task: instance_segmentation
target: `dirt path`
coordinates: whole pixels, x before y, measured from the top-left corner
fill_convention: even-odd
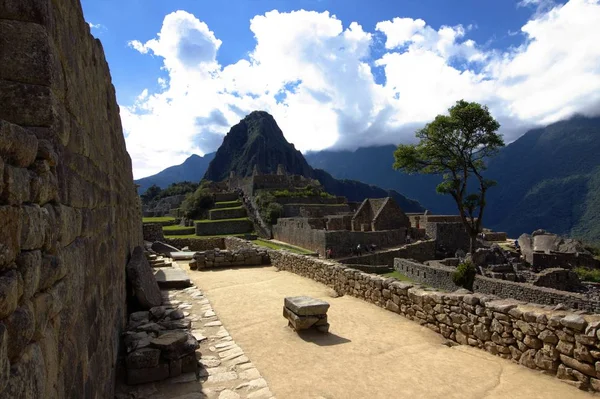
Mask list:
[[[272,267],[231,269],[197,272],[191,271],[189,275],[210,300],[218,316],[239,346],[244,350],[267,381],[274,395],[281,399],[304,398],[580,398],[590,398],[596,396],[578,390],[554,378],[528,369],[480,350],[461,346],[449,348],[443,345],[443,337],[398,315],[349,296],[334,298],[329,296],[330,291],[326,286],[287,272],[278,272]],[[306,295],[327,300],[331,305],[328,316],[331,327],[329,335],[315,333],[299,335],[290,329],[282,315],[283,297],[296,295]]]

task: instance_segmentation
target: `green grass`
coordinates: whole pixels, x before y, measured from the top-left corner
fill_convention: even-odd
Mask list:
[[[234,206],[236,207],[220,208],[214,208],[210,209],[210,212],[216,211],[229,210],[235,210],[244,208],[241,206]]]
[[[143,217],[143,223],[151,223],[166,222],[175,221],[175,218],[166,216],[162,217]]]
[[[249,219],[248,217],[244,217],[242,218],[223,219],[215,220],[211,220],[207,219],[201,220],[195,220],[196,223],[217,223],[235,221],[249,221]]]
[[[401,281],[411,282],[415,282],[413,280],[397,271],[393,271],[393,272],[382,274],[382,276],[386,277],[390,277],[395,278]]]
[[[596,269],[589,269],[581,267],[578,267],[574,269],[575,273],[579,276],[580,280],[585,281],[600,283],[600,270]]]
[[[282,249],[287,250],[291,252],[304,255],[308,254],[312,254],[315,252],[298,247],[294,247],[286,245],[275,243],[268,240],[260,239],[258,239],[253,242],[257,245],[276,250],[280,250]]]
[[[198,236],[194,234],[189,234],[187,235],[165,235],[165,238],[176,239],[178,238],[193,239],[218,238],[225,237],[235,237],[244,238],[246,234],[234,234],[214,235]],[[246,233],[249,234],[256,234],[254,233]]]
[[[168,226],[163,226],[163,231],[184,230],[187,229],[194,229],[194,227],[188,227],[177,225],[170,225]]]
[[[229,204],[234,205],[241,204],[241,201],[237,200],[232,200],[234,201],[227,201],[215,202],[215,205],[219,204],[220,205]]]

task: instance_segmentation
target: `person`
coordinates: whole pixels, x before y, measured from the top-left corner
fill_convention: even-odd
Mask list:
[[[376,250],[377,246],[373,243],[372,242],[371,247],[372,252],[374,252]]]
[[[331,257],[331,250],[329,247],[326,251],[326,259],[330,259]]]
[[[409,233],[408,235],[407,233],[406,242],[408,244],[412,243],[412,239]]]
[[[360,256],[361,256],[361,246],[359,243],[357,246],[357,255]]]

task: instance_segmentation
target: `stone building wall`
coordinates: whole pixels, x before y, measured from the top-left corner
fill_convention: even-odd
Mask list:
[[[125,268],[133,247],[142,244],[141,207],[133,182],[130,158],[127,154],[114,90],[101,44],[91,36],[78,0],[5,0],[0,2],[0,398],[105,398],[113,396],[120,333],[126,317],[126,285]]]
[[[336,256],[347,256],[351,255],[350,248],[355,247],[360,243],[363,248],[367,245],[375,244],[379,249],[383,248],[396,247],[403,245],[406,239],[406,229],[401,228],[394,230],[360,232],[362,231],[325,231],[325,248],[332,248]]]
[[[425,229],[427,236],[436,241],[436,250],[443,250],[449,253],[454,254],[459,248],[468,252],[470,239],[462,222],[428,222]]]
[[[239,234],[252,232],[253,228],[253,223],[249,220],[226,220],[222,221],[214,221],[207,223],[195,222],[195,233],[200,236],[207,235]]]
[[[279,219],[276,225],[273,226],[273,238],[277,240],[281,241],[307,249],[318,252],[322,255],[326,252],[325,230],[317,229],[313,229],[308,219]]]
[[[366,254],[362,256],[349,258],[342,260],[341,263],[351,265],[363,264],[364,265],[386,265],[390,267],[394,266],[394,258],[402,258],[413,259],[419,261],[426,261],[434,258],[435,254],[435,242],[431,240],[427,241],[422,241],[406,245],[399,249],[394,249],[370,254]]]
[[[499,300],[495,296],[480,294],[446,293],[429,290],[419,286],[362,272],[330,261],[279,251],[269,251],[272,265],[282,270],[289,271],[327,285],[341,294],[354,296],[410,319],[440,334],[449,340],[484,350],[506,359],[511,359],[528,368],[540,370],[568,381],[579,388],[600,391],[600,371],[599,351],[600,315],[583,316],[563,311],[555,311],[510,300]]]
[[[163,241],[165,240],[163,232],[163,226],[159,223],[143,223],[143,239],[150,242],[159,241]]]
[[[477,275],[473,287],[474,291],[479,293],[495,295],[502,298],[512,298],[523,301],[549,305],[564,304],[572,309],[586,310],[594,312],[600,312],[600,302],[589,298],[582,294],[557,290],[551,288],[534,286],[530,284],[490,278]],[[394,268],[411,279],[415,281],[441,289],[452,291],[458,288],[452,281],[452,274],[456,268],[440,265],[426,265],[403,259],[397,258],[394,264]]]
[[[410,228],[411,224],[410,220],[395,201],[391,198],[388,198],[378,212],[373,222],[373,230],[377,231],[397,229],[401,227]]]

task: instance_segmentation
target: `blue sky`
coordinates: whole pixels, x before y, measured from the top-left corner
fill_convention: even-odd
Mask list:
[[[481,0],[368,0],[238,0],[218,1],[196,0],[82,0],[85,18],[92,26],[91,33],[102,41],[118,96],[128,148],[133,160],[135,177],[151,174],[173,164],[179,163],[192,153],[202,154],[216,149],[229,127],[239,121],[245,113],[258,108],[272,112],[288,139],[303,151],[405,142],[411,140],[414,130],[461,98],[486,103],[503,126],[502,131],[510,142],[532,126],[553,122],[576,112],[594,114],[600,99],[596,93],[600,87],[600,53],[593,37],[599,37],[600,7],[597,0],[554,1],[550,0],[493,1]]]

